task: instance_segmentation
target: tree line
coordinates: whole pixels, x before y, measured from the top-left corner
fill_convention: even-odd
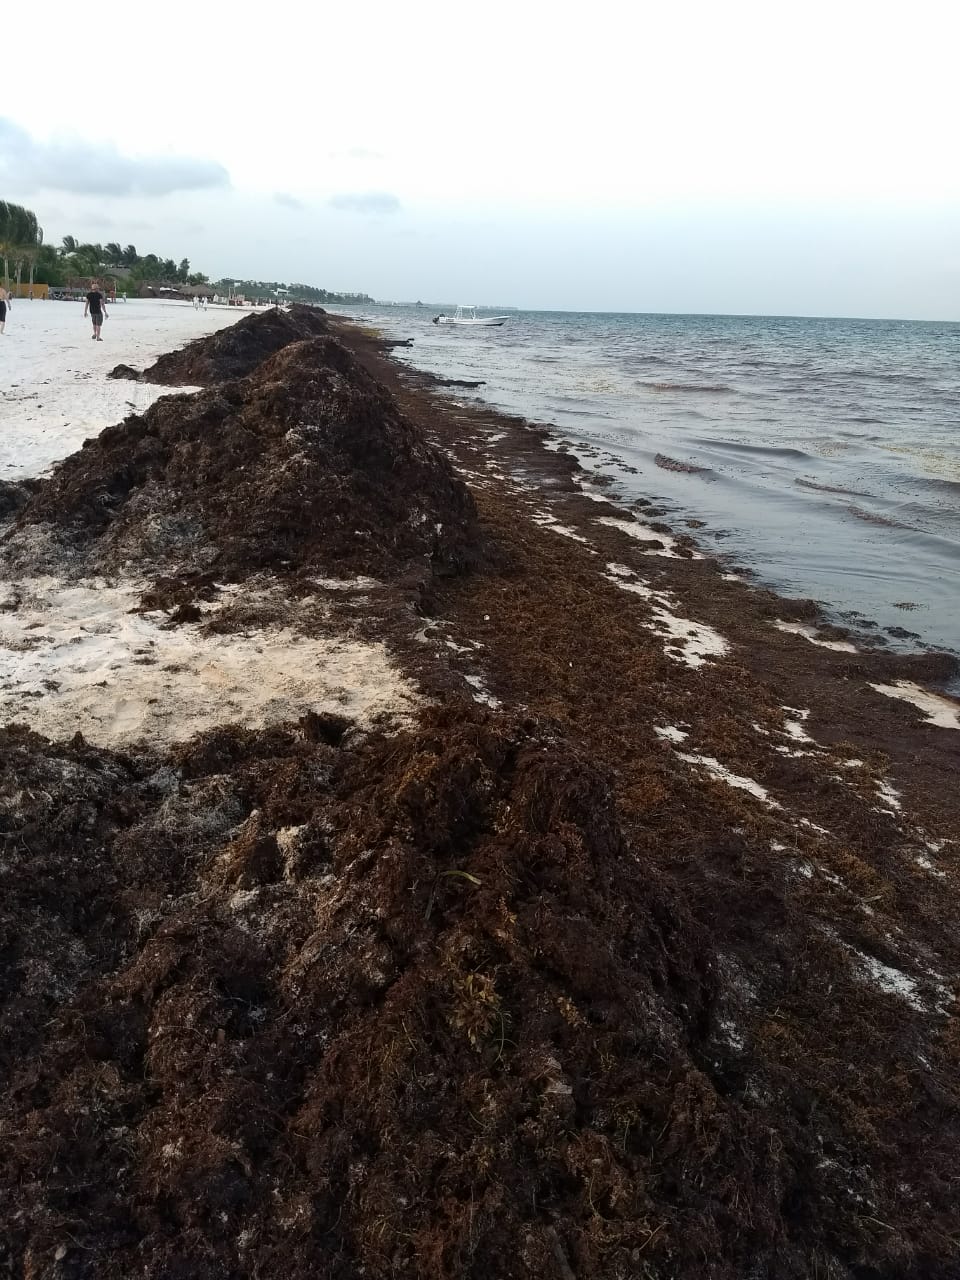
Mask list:
[[[111,274],[132,284],[138,284],[144,281],[164,280],[173,283],[196,285],[210,283],[204,273],[191,271],[191,263],[185,258],[177,262],[171,257],[164,258],[152,253],[140,255],[135,245],[121,246],[117,241],[104,244],[79,242],[75,237],[68,235],[63,237],[61,244],[56,251],[56,266],[67,276],[94,276],[100,274]],[[47,283],[64,283],[64,280],[51,280]]]
[[[72,235],[64,236],[59,247],[44,243],[44,233],[34,212],[12,202],[0,201],[0,251],[5,286],[9,286],[11,271],[19,289],[24,270],[29,269],[29,284],[42,283],[62,287],[71,277],[91,277],[103,274],[113,275],[131,285],[147,280],[164,280],[186,284],[203,284],[209,281],[203,273],[191,271],[189,259],[184,258],[180,262],[151,253],[142,256],[132,243],[124,247],[116,242],[105,244],[81,242]]]
[[[29,266],[31,286],[34,280],[34,275],[43,247],[43,231],[34,212],[22,206],[0,200],[0,256],[3,262],[3,275],[5,288],[9,286],[11,261],[13,265],[17,285],[20,285],[23,270],[25,266]]]
[[[300,283],[287,283],[280,281],[246,280],[228,278],[216,282],[215,287],[219,293],[226,294],[231,291],[242,294],[247,297],[273,298],[278,297],[283,300],[313,304],[332,303],[370,303],[374,301],[369,295],[362,293],[335,292]]]
[[[366,294],[335,293],[302,284],[285,285],[279,282],[222,280],[212,284],[206,275],[192,270],[188,259],[176,260],[151,253],[141,255],[133,244],[81,242],[71,235],[65,235],[59,245],[46,244],[35,213],[21,206],[0,200],[0,255],[2,259],[4,285],[9,286],[11,266],[19,290],[23,271],[29,268],[29,286],[39,282],[54,287],[66,285],[71,278],[115,276],[118,289],[132,290],[143,283],[163,281],[169,284],[200,285],[210,284],[212,292],[226,293],[231,290],[255,296],[280,294],[292,301],[319,302],[372,302]]]

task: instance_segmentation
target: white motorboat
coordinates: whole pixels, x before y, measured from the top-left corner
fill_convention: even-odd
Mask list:
[[[503,325],[508,318],[504,315],[477,315],[477,309],[473,306],[458,306],[454,315],[450,317],[444,313],[440,313],[433,318],[433,323],[439,325],[448,325],[494,327]]]

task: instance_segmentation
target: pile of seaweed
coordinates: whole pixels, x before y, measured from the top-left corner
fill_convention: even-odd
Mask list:
[[[37,482],[32,480],[15,482],[0,480],[0,520],[9,518],[23,507],[29,499],[30,494],[37,488]]]
[[[713,833],[695,848],[680,810],[663,804],[664,757],[648,760],[650,807],[639,823],[624,817],[605,772],[546,723],[454,704],[399,737],[363,739],[342,722],[315,718],[261,733],[225,728],[192,740],[164,761],[42,741],[23,729],[0,732],[0,792],[6,813],[0,874],[0,1203],[5,1204],[0,1274],[34,1278],[232,1280],[241,1276],[442,1278],[636,1276],[720,1280],[955,1276],[946,1224],[955,1210],[956,1098],[911,1088],[909,1012],[894,1018],[889,997],[859,993],[825,951],[818,967],[808,964],[813,935],[776,876],[741,883],[746,844],[703,791],[696,821]],[[679,877],[665,870],[661,851],[683,848],[690,867]],[[690,884],[712,865],[714,886],[702,911]],[[759,1001],[771,1009],[762,1034],[749,1009]],[[781,994],[757,993],[766,972]]]
[[[107,429],[60,465],[21,509],[5,550],[21,573],[42,568],[31,564],[38,526],[53,537],[57,552],[84,574],[138,573],[182,583],[203,575],[236,582],[268,569],[280,576],[357,573],[385,579],[459,571],[477,556],[473,500],[446,460],[399,411],[391,397],[337,340],[328,336],[287,344],[248,376],[193,395],[163,397],[146,412]],[[272,318],[256,315],[250,331],[270,330]],[[50,561],[49,545],[41,551],[45,565]]]
[[[144,382],[175,386],[206,386],[247,376],[268,357],[291,343],[330,334],[324,310],[296,304],[285,312],[278,309],[248,315],[236,323],[193,341],[174,351],[161,355],[156,362],[141,373],[125,365],[118,365],[108,376],[114,378],[136,378]]]

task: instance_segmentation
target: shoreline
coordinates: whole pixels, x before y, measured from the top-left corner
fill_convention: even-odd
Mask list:
[[[568,334],[537,316],[519,320],[510,338],[462,341],[436,333],[414,313],[367,318],[397,335],[414,335],[415,347],[402,359],[434,373],[484,382],[463,398],[480,397],[493,407],[543,423],[592,471],[613,476],[623,501],[653,497],[666,520],[699,530],[697,537],[780,593],[820,599],[834,623],[885,635],[891,647],[904,652],[912,643],[960,655],[957,526],[949,494],[957,476],[955,454],[945,439],[943,386],[928,386],[929,399],[917,398],[930,414],[929,429],[919,419],[896,426],[903,398],[878,390],[890,385],[869,361],[848,389],[851,405],[834,404],[833,365],[817,366],[818,337],[809,336],[812,383],[806,395],[824,400],[804,418],[787,380],[780,409],[771,400],[787,370],[776,354],[776,322],[770,321],[764,341],[738,355],[723,332],[705,336],[657,327],[629,338],[645,351],[636,370],[625,353],[605,355],[602,339],[619,342],[615,327],[572,327]],[[941,338],[939,356],[948,386],[950,363]],[[863,417],[843,417],[861,396]],[[798,335],[785,332],[787,350]]]
[[[717,717],[723,701],[744,702],[739,683],[749,677],[758,700],[754,725],[767,723],[773,705],[800,707],[823,751],[840,744],[848,756],[882,754],[891,773],[917,787],[934,818],[924,819],[946,839],[960,827],[960,805],[951,798],[950,774],[960,762],[960,699],[947,692],[960,667],[954,655],[937,651],[897,652],[832,623],[816,601],[788,597],[729,570],[725,561],[699,549],[694,539],[659,520],[644,520],[645,499],[631,504],[610,501],[574,457],[553,447],[551,430],[481,405],[458,401],[449,391],[354,333],[352,347],[446,453],[475,494],[483,515],[488,503],[500,539],[517,519],[531,522],[519,542],[518,556],[531,560],[534,544],[552,565],[563,564],[560,580],[543,575],[541,583],[567,595],[573,579],[597,601],[577,604],[586,617],[631,613],[631,641],[660,649],[667,670],[682,684],[694,676],[718,676],[716,693],[695,695],[706,717]],[[482,606],[468,608],[472,640],[495,658],[496,668],[483,678],[484,686],[506,705],[528,705],[514,641],[497,649]],[[756,770],[765,755],[777,778],[786,769],[795,743],[776,751],[762,727],[738,742],[739,758]],[[569,691],[565,728],[577,729],[585,717]],[[706,743],[722,757],[722,735],[707,734]],[[340,336],[350,346],[353,322],[346,319]],[[734,679],[719,679],[723,667],[733,667]],[[559,635],[564,629],[562,616],[552,619]],[[692,691],[682,689],[681,706]],[[616,768],[617,752],[607,762]],[[540,612],[534,605],[530,625]]]
[[[662,516],[653,499],[612,493],[616,483],[612,478],[589,471],[559,428],[525,419],[479,401],[456,399],[456,387],[472,388],[475,384],[448,380],[391,357],[391,348],[405,344],[393,341],[371,345],[362,326],[350,317],[333,315],[342,339],[362,356],[369,367],[397,393],[409,395],[412,404],[438,406],[437,421],[446,424],[446,433],[435,435],[459,465],[467,481],[487,486],[494,480],[509,478],[523,503],[525,484],[544,483],[550,492],[549,506],[569,498],[570,509],[561,508],[559,523],[568,538],[575,532],[562,522],[568,515],[582,539],[599,517],[608,524],[620,520],[643,527],[622,531],[651,544],[643,552],[653,558],[659,573],[667,574],[663,560],[702,561],[708,578],[737,586],[717,586],[718,591],[753,600],[753,612],[784,633],[791,633],[820,649],[860,655],[864,664],[929,680],[937,693],[960,678],[960,654],[901,636],[899,648],[877,631],[877,624],[866,618],[858,623],[833,621],[833,611],[817,600],[789,595],[762,581],[754,571],[733,561],[731,555],[705,542],[698,534],[703,525],[691,511],[678,519]],[[481,433],[470,439],[461,438],[470,422],[476,422]],[[599,504],[607,508],[598,518]]]
[[[614,504],[544,430],[437,390],[349,320],[325,317],[349,358],[322,336],[269,357],[270,377],[159,402],[150,437],[176,450],[193,413],[199,425],[177,501],[212,474],[184,528],[265,452],[279,490],[259,509],[252,480],[217,533],[219,558],[203,573],[178,541],[118,539],[108,562],[97,541],[147,504],[152,453],[100,530],[60,531],[75,560],[73,594],[91,566],[115,565],[118,617],[136,618],[128,673],[148,638],[197,655],[162,664],[167,705],[208,671],[211,652],[242,645],[265,661],[279,632],[297,652],[324,648],[328,684],[348,642],[386,665],[358,663],[357,688],[396,680],[394,721],[281,690],[266,717],[243,706],[137,743],[55,715],[59,688],[42,694],[44,742],[7,725],[2,751],[7,890],[0,925],[32,967],[8,1020],[0,1149],[19,1211],[9,1256],[36,1271],[66,1259],[83,1280],[202,1265],[213,1278],[273,1267],[294,1279],[319,1274],[521,1276],[625,1274],[684,1277],[735,1280],[754,1269],[796,1280],[814,1273],[950,1276],[957,1213],[948,1188],[960,1120],[956,1100],[960,702],[933,690],[957,671],[953,658],[858,648],[815,609],[743,580],[637,504]],[[341,520],[310,531],[319,560],[306,559],[303,518],[327,521],[344,472],[310,470],[327,437],[302,435],[295,394],[301,386],[313,425],[325,404],[342,439],[385,422],[393,432],[383,465],[420,467],[400,487],[418,512],[413,533],[437,524],[431,557],[385,554],[410,532],[401,504],[351,497]],[[276,547],[256,570],[223,556],[224,541],[270,519],[314,485],[319,504],[288,508]],[[40,489],[86,513],[114,462],[75,458]],[[216,471],[203,442],[247,443],[275,413],[277,430]],[[4,614],[27,655],[51,601],[28,618],[21,598]],[[126,469],[141,439],[135,421],[109,437]],[[377,452],[379,436],[355,452],[360,468]],[[39,524],[19,526],[25,556]]]

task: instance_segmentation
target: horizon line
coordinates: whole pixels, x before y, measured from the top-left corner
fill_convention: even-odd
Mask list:
[[[677,318],[795,319],[861,321],[895,323],[918,323],[960,325],[960,318],[921,317],[915,316],[831,314],[817,312],[691,311],[601,309],[589,308],[525,307],[512,304],[486,304],[476,303],[477,310],[507,310],[521,314],[667,316]],[[438,307],[450,307],[458,305],[450,302],[418,302],[375,299],[372,305],[426,310]]]

